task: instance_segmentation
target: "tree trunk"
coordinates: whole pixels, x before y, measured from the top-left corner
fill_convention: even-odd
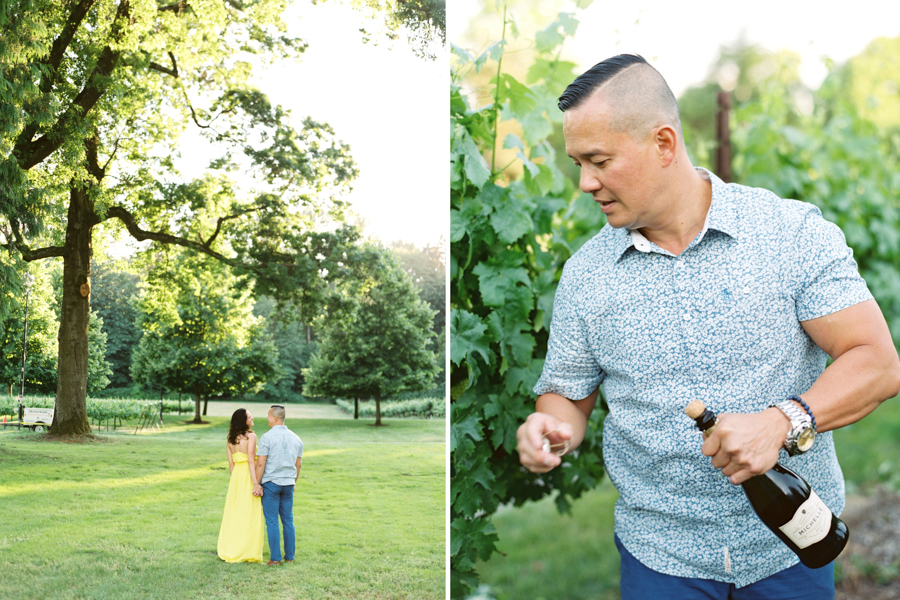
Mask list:
[[[199,385],[195,386],[195,417],[192,423],[198,424],[202,423],[201,412],[201,391]]]
[[[70,201],[63,257],[63,287],[58,338],[58,380],[54,418],[50,430],[50,434],[85,435],[92,432],[86,413],[86,394],[88,367],[88,338],[89,312],[91,244],[92,227],[98,223],[88,188],[72,186],[70,190]]]
[[[205,397],[204,395],[203,406],[202,415],[205,416],[207,415],[208,403],[208,395],[206,395]]]
[[[380,404],[381,396],[381,392],[377,391],[375,394],[376,412],[376,419],[375,426],[382,426],[381,417]]]
[[[358,420],[359,408],[359,397],[355,397],[354,400],[354,420]]]

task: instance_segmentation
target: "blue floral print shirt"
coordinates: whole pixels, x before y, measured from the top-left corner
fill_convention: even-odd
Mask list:
[[[615,507],[615,530],[625,547],[647,567],[671,575],[711,579],[746,586],[798,563],[798,559],[755,515],[740,486],[732,485],[701,452],[702,437],[683,410],[691,399],[700,399],[715,413],[756,413],[787,397],[804,393],[823,371],[827,357],[803,331],[800,322],[820,317],[872,298],[838,226],[824,220],[819,209],[808,203],[782,199],[766,190],[725,183],[707,170],[697,169],[712,182],[712,200],[703,232],[677,257],[635,232],[606,226],[566,263],[555,297],[547,356],[535,394],[553,392],[570,399],[582,399],[602,383],[610,411],[604,421],[603,455],[607,473],[621,495]],[[818,435],[811,451],[791,458],[782,450],[779,462],[801,474],[836,515],[844,506],[844,484],[830,432]]]

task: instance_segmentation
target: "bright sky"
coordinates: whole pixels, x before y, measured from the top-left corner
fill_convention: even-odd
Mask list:
[[[291,33],[309,43],[299,63],[291,61],[261,71],[256,84],[275,103],[291,110],[298,129],[306,116],[331,125],[339,139],[348,144],[360,174],[353,184],[353,191],[348,198],[353,210],[365,220],[365,234],[387,244],[400,239],[422,247],[447,238],[450,217],[446,207],[448,142],[446,137],[447,71],[446,57],[431,61],[416,57],[400,39],[391,50],[385,45],[362,44],[359,28],[374,30],[379,25],[362,19],[352,8],[331,1],[316,7],[308,0],[299,0],[290,7],[284,16]],[[186,163],[204,167],[209,156],[191,156],[189,151],[182,153]],[[192,170],[179,162],[187,174]]]
[[[840,63],[860,52],[876,37],[900,37],[900,3],[895,0],[856,0],[850,4],[830,4],[805,0],[759,0],[752,2],[724,3],[719,0],[638,0],[630,2],[595,0],[591,7],[575,13],[581,23],[574,39],[566,42],[564,57],[577,63],[580,70],[585,70],[607,57],[622,53],[639,53],[661,72],[676,95],[706,79],[721,45],[737,42],[743,32],[747,42],[757,42],[770,51],[788,49],[798,52],[803,58],[801,76],[807,85],[817,89],[826,73],[820,57],[827,56]],[[497,40],[501,32],[475,27],[473,39],[460,43],[472,17],[480,11],[482,0],[451,0],[447,40],[473,51]],[[511,15],[529,3],[525,0],[509,2]],[[547,26],[555,16],[549,9]],[[555,6],[554,2],[544,2],[548,6]],[[566,11],[574,11],[570,4]]]

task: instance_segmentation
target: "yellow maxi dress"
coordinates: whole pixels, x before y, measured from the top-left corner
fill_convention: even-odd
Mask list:
[[[234,465],[231,474],[218,541],[217,551],[220,558],[227,562],[262,562],[263,552],[264,520],[260,498],[252,495],[253,485],[248,466],[248,458],[245,453],[233,452],[232,457]]]

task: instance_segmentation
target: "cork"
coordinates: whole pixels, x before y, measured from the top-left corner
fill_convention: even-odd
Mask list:
[[[693,400],[685,407],[684,411],[686,415],[693,419],[696,419],[702,415],[706,409],[705,404],[700,400]]]

